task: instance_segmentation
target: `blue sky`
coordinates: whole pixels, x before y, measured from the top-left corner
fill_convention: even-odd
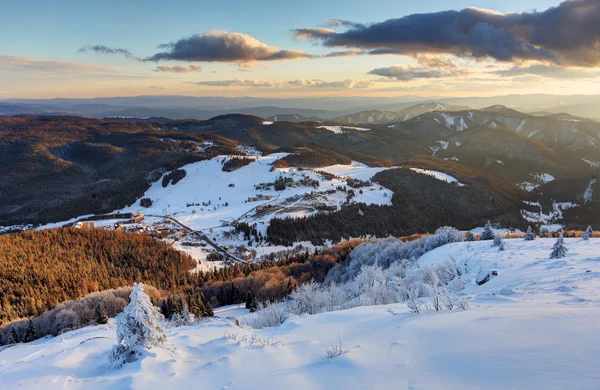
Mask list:
[[[158,52],[157,45],[175,41],[211,30],[221,30],[246,34],[269,46],[321,55],[333,50],[317,40],[294,40],[292,29],[322,27],[328,20],[339,19],[362,23],[376,23],[413,14],[463,9],[470,6],[495,10],[503,13],[540,11],[559,5],[560,1],[538,0],[414,1],[382,0],[360,1],[352,0],[340,1],[306,0],[299,2],[264,0],[247,1],[243,0],[209,2],[196,0],[168,1],[149,0],[133,2],[110,0],[95,1],[81,0],[22,0],[3,3],[0,7],[2,22],[0,34],[0,57],[0,97],[102,96],[160,93],[176,93],[202,95],[275,95],[288,93],[286,85],[275,85],[268,88],[237,86],[218,89],[189,83],[225,80],[275,80],[281,83],[293,80],[372,80],[373,76],[366,76],[372,69],[398,66],[421,66],[415,63],[416,54],[376,56],[365,55],[337,58],[258,62],[227,62],[181,61],[139,62],[121,56],[77,51],[87,45],[102,45],[112,48],[123,48],[140,57],[150,56]],[[319,94],[410,94],[410,83],[395,84],[390,80],[389,84],[363,91],[343,89],[320,89]],[[202,67],[202,71],[179,74],[153,71],[156,66],[164,65],[185,67],[191,64]],[[55,61],[48,70],[40,71],[41,63],[32,71],[23,61]],[[493,66],[495,62],[479,58],[476,63],[460,64],[470,69]],[[440,94],[430,85],[418,84],[423,94]],[[294,89],[292,93],[308,95],[316,92]],[[74,71],[68,76],[70,65]]]

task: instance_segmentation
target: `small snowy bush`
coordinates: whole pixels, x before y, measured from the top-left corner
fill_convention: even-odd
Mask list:
[[[348,350],[343,348],[342,343],[342,339],[340,335],[339,337],[339,343],[337,344],[333,344],[327,351],[327,360],[330,360],[338,356],[348,353]]]
[[[588,240],[591,238],[593,238],[593,235],[594,233],[591,226],[588,226],[588,227],[583,234],[582,237],[583,240]]]
[[[531,226],[528,226],[528,228],[524,238],[525,241],[531,241],[535,239],[535,236],[531,228]]]

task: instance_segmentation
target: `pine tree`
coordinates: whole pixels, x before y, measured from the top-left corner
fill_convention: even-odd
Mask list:
[[[588,226],[588,227],[582,236],[583,241],[584,240],[588,240],[591,238],[593,238],[594,233],[591,226]]]
[[[257,301],[255,297],[253,297],[252,300],[250,307],[250,312],[253,313],[258,309],[258,305]]]
[[[496,235],[493,240],[493,245],[491,246],[498,247],[502,244],[502,240],[500,236],[501,235]]]
[[[525,241],[531,241],[535,239],[535,235],[532,230],[530,225],[528,228],[524,238]]]
[[[98,302],[95,308],[95,323],[98,325],[107,324],[108,322],[108,316],[106,312],[106,310],[102,302]]]
[[[206,316],[209,317],[214,317],[214,312],[212,307],[210,303],[211,302],[206,301],[205,303],[206,311]]]
[[[24,341],[25,342],[31,342],[37,339],[38,337],[37,331],[33,322],[32,319],[29,319],[28,325],[25,336]]]
[[[15,326],[13,326],[10,331],[9,336],[8,344],[11,345],[16,344],[21,342],[20,337],[17,331]]]
[[[203,301],[202,296],[198,294],[195,299],[195,304],[193,307],[194,311],[192,312],[197,320],[201,320],[202,318],[206,316],[206,308]]]
[[[119,367],[128,362],[135,360],[140,354],[144,348],[149,349],[155,346],[166,343],[167,340],[163,330],[159,323],[159,319],[162,317],[160,313],[152,304],[149,297],[143,290],[143,285],[140,283],[135,283],[130,296],[130,303],[125,307],[124,311],[117,316],[117,344],[113,348],[110,355],[110,360],[115,366]]]
[[[467,236],[466,241],[471,242],[476,241],[475,237],[473,233],[469,231],[467,234]]]
[[[550,258],[553,259],[565,257],[568,250],[564,244],[564,241],[562,231],[557,241],[553,246],[552,253],[551,251]]]
[[[498,247],[499,252],[500,251],[504,251],[505,250],[504,241],[501,241]]]
[[[495,236],[492,229],[490,220],[485,224],[484,231],[483,231],[480,237],[480,240],[493,240]]]

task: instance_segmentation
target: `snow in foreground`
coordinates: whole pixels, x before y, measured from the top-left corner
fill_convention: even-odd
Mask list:
[[[115,341],[115,329],[108,326],[90,327],[0,351],[0,388],[163,389],[168,388],[239,389],[543,389],[598,389],[600,372],[597,368],[600,346],[597,342],[600,317],[600,240],[565,239],[569,252],[564,259],[547,259],[554,239],[539,239],[527,242],[520,240],[505,240],[506,251],[499,251],[488,242],[465,242],[446,245],[425,254],[420,260],[423,267],[452,258],[466,266],[465,288],[454,295],[468,298],[470,309],[410,314],[404,304],[364,307],[309,316],[292,317],[279,327],[258,330],[236,326],[234,318],[246,315],[244,309],[229,306],[216,312],[219,317],[188,327],[166,329],[170,346],[151,349],[143,358],[118,370],[108,368],[108,354]],[[325,358],[331,345],[338,343],[339,337],[348,353],[329,359]],[[480,287],[475,282],[477,274],[495,269],[499,275]]]

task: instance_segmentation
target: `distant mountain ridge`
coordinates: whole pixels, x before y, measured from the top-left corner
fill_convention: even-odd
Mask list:
[[[408,120],[425,113],[435,111],[444,111],[448,112],[465,110],[469,107],[461,106],[456,106],[438,102],[427,102],[413,105],[397,111],[381,111],[375,110],[365,111],[339,117],[333,119],[333,121],[345,124],[386,124],[395,122]]]

